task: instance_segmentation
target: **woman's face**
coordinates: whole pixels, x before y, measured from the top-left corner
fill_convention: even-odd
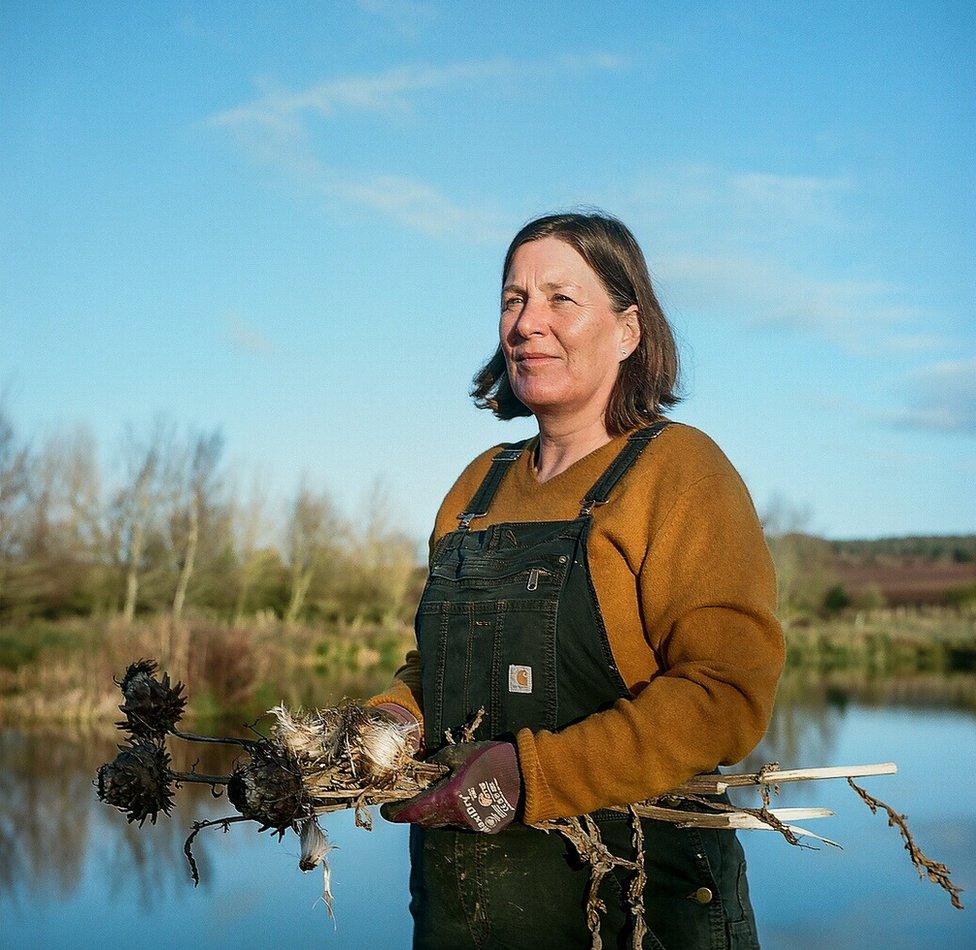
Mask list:
[[[561,413],[591,410],[602,412],[608,401],[621,363],[636,348],[639,338],[636,306],[616,315],[600,278],[575,249],[560,239],[548,237],[521,245],[514,254],[502,291],[500,326],[500,341],[514,394],[534,413]]]

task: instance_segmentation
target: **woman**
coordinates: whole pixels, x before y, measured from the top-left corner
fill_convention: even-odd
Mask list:
[[[739,761],[755,747],[767,726],[784,657],[783,635],[775,617],[775,573],[748,490],[723,452],[701,430],[668,421],[660,411],[675,404],[678,361],[672,333],[655,296],[640,247],[624,224],[606,215],[560,214],[533,220],[516,235],[504,260],[499,350],[475,378],[474,397],[501,419],[534,414],[540,433],[522,443],[496,445],[470,462],[443,500],[431,537],[429,577],[416,614],[417,649],[409,652],[390,689],[369,702],[415,728],[428,753],[438,749],[482,706],[486,714],[471,741],[445,747],[437,756],[453,768],[448,778],[410,801],[383,809],[393,821],[410,821],[415,947],[587,947],[590,943],[585,911],[588,871],[561,836],[526,826],[545,820],[591,813],[612,852],[633,858],[628,816],[606,808],[662,794],[695,774]],[[648,881],[644,894],[648,948],[758,947],[741,848],[733,831],[677,827],[643,820]],[[599,895],[606,906],[601,934],[605,946],[628,946],[627,873],[608,873]]]

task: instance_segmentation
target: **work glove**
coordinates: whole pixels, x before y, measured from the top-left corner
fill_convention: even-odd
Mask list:
[[[395,703],[383,703],[371,708],[375,711],[385,715],[388,719],[406,727],[405,736],[411,756],[417,757],[422,745],[420,724],[416,716],[403,706]]]
[[[384,804],[381,808],[382,816],[392,822],[408,822],[428,828],[455,826],[492,834],[503,830],[514,819],[522,794],[522,783],[515,746],[511,742],[479,741],[445,746],[427,760],[449,766],[452,772],[417,795],[405,801]]]

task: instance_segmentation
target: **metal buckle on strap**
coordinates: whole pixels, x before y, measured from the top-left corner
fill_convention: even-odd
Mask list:
[[[518,459],[524,448],[507,448],[501,450],[493,456],[492,461],[513,461]]]
[[[582,502],[582,506],[580,511],[580,515],[589,515],[593,508],[606,503],[607,499],[600,500],[592,497],[585,497]]]
[[[479,513],[473,512],[465,512],[459,515],[458,514],[459,528],[461,530],[467,530],[471,521],[475,518],[480,516]]]
[[[660,421],[636,430],[628,437],[628,441],[650,441],[657,437],[670,423],[670,421]]]

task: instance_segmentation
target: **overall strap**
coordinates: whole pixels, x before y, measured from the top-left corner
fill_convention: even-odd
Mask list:
[[[655,438],[670,424],[668,419],[637,430],[629,436],[628,440],[618,454],[583,499],[580,515],[589,515],[593,508],[606,503],[614,487],[640,455],[649,443]]]
[[[459,530],[467,530],[470,521],[487,513],[492,500],[504,476],[513,462],[519,458],[530,438],[508,445],[493,456],[491,464],[478,489],[462,513],[458,515]]]

